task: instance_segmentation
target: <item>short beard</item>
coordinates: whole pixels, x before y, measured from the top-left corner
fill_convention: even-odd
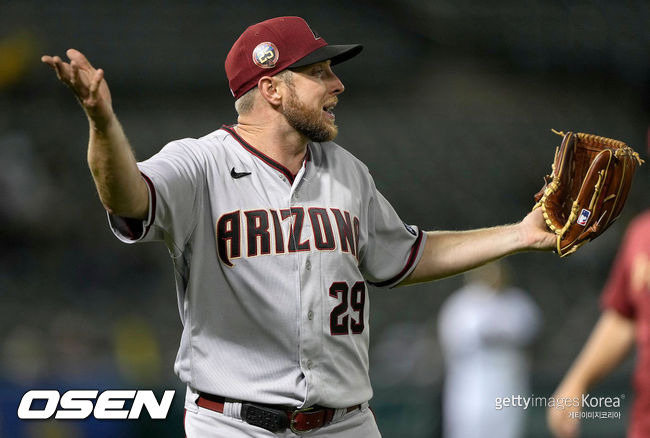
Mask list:
[[[314,110],[308,109],[303,103],[299,101],[291,84],[288,84],[291,93],[285,105],[283,105],[283,114],[290,126],[312,142],[321,142],[332,141],[338,133],[338,127],[334,124],[327,123],[323,118],[322,113],[322,109]]]

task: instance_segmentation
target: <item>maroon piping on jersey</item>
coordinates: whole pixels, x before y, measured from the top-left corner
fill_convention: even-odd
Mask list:
[[[147,224],[145,228],[144,232],[141,238],[143,238],[146,236],[155,220],[156,208],[156,193],[155,188],[153,183],[148,176],[141,172],[141,174],[148,185],[151,195],[151,206],[150,219]]]
[[[146,236],[155,219],[156,201],[156,194],[154,186],[151,180],[144,174],[140,172],[143,178],[148,186],[148,190],[151,194],[151,211],[147,223],[143,226],[144,221],[137,219],[115,215],[111,215],[116,226],[124,236],[133,241],[140,240]]]
[[[268,165],[282,173],[289,180],[290,184],[293,184],[296,175],[294,175],[284,166],[266,155],[248,143],[236,133],[232,126],[224,125],[223,124],[222,129],[231,134],[235,140],[237,140],[246,150],[260,159]],[[307,149],[307,154],[305,159],[309,161],[309,149]]]
[[[405,275],[414,263],[417,257],[422,240],[423,234],[422,230],[419,230],[418,236],[412,247],[406,264],[402,270],[395,276],[390,279],[380,282],[367,282],[374,286],[380,287],[384,287],[398,281],[401,277]]]

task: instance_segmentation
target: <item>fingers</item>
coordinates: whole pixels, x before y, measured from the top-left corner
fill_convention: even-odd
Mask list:
[[[58,56],[53,56],[45,55],[41,57],[41,61],[51,66],[56,72],[59,79],[69,84],[72,83],[78,83],[80,78],[79,70],[87,72],[89,76],[94,76],[95,70],[84,55],[76,49],[67,49],[66,54],[70,60],[70,63],[66,63]]]
[[[41,61],[51,66],[55,71],[58,79],[70,87],[80,100],[85,100],[89,95],[93,88],[96,97],[103,73],[97,78],[97,71],[90,64],[82,53],[74,49],[70,49],[66,52],[71,61],[68,63],[64,62],[59,56],[52,56],[46,55],[41,57]]]
[[[41,57],[41,61],[51,66],[55,71],[58,79],[66,83],[69,83],[72,72],[71,66],[63,61],[59,56],[46,56]]]
[[[70,80],[71,72],[70,65],[62,61],[60,57],[56,56],[54,58],[54,68],[59,79],[69,84]]]
[[[92,77],[89,89],[89,98],[90,102],[88,103],[94,104],[98,99],[98,93],[99,87],[104,77],[104,71],[101,69],[97,69]]]
[[[79,81],[79,68],[78,64],[74,61],[71,61],[70,64],[71,72],[70,79],[70,83],[74,88]]]
[[[96,70],[95,74],[92,79],[90,89],[91,93],[96,93],[102,80],[103,80],[104,75],[104,71],[101,69],[97,69],[99,70]]]
[[[90,63],[84,55],[80,51],[71,48],[66,51],[66,54],[70,60],[77,63],[81,69],[88,70],[94,70],[93,66]]]
[[[54,57],[47,55],[45,55],[41,57],[41,61],[46,64],[50,66],[55,72],[59,80],[62,80],[61,73],[59,68],[57,64],[61,61],[59,57]]]

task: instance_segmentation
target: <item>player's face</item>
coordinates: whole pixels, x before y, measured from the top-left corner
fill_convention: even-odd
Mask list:
[[[330,61],[324,61],[303,67],[294,71],[287,83],[290,94],[283,102],[283,113],[289,124],[308,139],[317,142],[332,141],[336,136],[338,132],[333,111],[338,100],[336,96],[344,91],[344,86],[330,68]]]

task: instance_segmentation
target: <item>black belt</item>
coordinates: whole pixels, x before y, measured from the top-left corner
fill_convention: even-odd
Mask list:
[[[272,432],[279,432],[288,428],[295,433],[304,433],[324,426],[330,423],[337,409],[317,406],[301,409],[297,409],[239,401],[232,401],[242,403],[241,418],[248,423],[263,428]],[[199,396],[195,403],[200,407],[220,413],[224,412],[225,397],[199,392]],[[361,404],[345,408],[346,414],[360,408]]]

